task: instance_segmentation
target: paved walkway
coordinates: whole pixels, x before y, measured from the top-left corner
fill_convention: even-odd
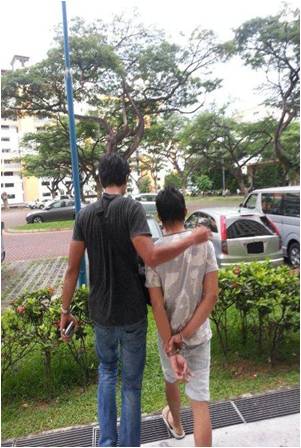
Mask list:
[[[252,423],[243,424],[220,428],[213,430],[213,446],[220,447],[300,447],[300,414],[294,414],[288,416],[265,420]],[[194,436],[190,435],[181,440],[169,439],[142,445],[143,446],[172,447],[189,447],[194,446],[193,437]]]
[[[3,263],[1,272],[2,286],[1,284],[2,294],[2,307],[5,308],[11,300],[13,300],[21,295],[26,291],[34,291],[38,289],[49,287],[55,288],[56,292],[60,292],[64,274],[67,264],[67,257],[58,257],[57,258],[11,262],[7,262]]]

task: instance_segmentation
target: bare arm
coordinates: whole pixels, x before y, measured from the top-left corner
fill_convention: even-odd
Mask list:
[[[202,300],[196,309],[191,319],[190,320],[181,331],[181,332],[172,336],[166,346],[166,351],[172,351],[176,347],[181,346],[183,342],[183,338],[188,339],[192,337],[193,335],[209,316],[213,309],[217,300],[218,294],[218,271],[213,271],[215,272],[210,272],[205,275],[203,283],[203,291]]]
[[[72,240],[69,247],[69,251],[68,266],[65,274],[63,287],[62,298],[62,307],[67,310],[69,309],[76,286],[78,275],[79,275],[81,259],[84,256],[85,246],[83,241],[78,241]],[[63,314],[62,312],[60,325],[61,331],[65,328],[72,319],[75,323],[77,323],[75,318],[70,314]],[[66,338],[62,332],[62,339],[67,340],[70,338]]]
[[[154,318],[155,319],[158,331],[163,342],[163,346],[165,347],[170,339],[172,334],[170,324],[166,312],[164,305],[164,301],[161,287],[153,287],[148,289],[149,290]],[[190,377],[190,372],[188,368],[187,363],[183,356],[177,353],[172,354],[168,355],[171,366],[177,379],[184,379],[188,380]]]
[[[204,226],[200,226],[196,229],[195,229],[185,238],[180,239],[169,244],[165,244],[161,246],[155,246],[152,241],[151,237],[146,235],[137,235],[132,238],[132,242],[138,254],[143,260],[145,264],[153,268],[174,258],[181,254],[188,248],[193,245],[202,243],[208,240],[211,234],[210,230]]]
[[[205,275],[203,283],[203,291],[202,300],[196,309],[191,319],[181,331],[183,337],[189,339],[205,321],[210,315],[214,307],[217,300],[218,294],[218,271],[213,271],[215,272],[210,272]]]
[[[171,336],[171,330],[169,322],[164,305],[164,300],[161,287],[153,287],[149,289],[150,297],[152,306],[152,310],[160,336],[163,341],[164,347],[169,340]]]

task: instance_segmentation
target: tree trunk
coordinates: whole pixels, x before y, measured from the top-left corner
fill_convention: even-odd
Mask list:
[[[99,177],[95,178],[94,178],[96,186],[96,188],[97,198],[99,199],[101,198],[102,190],[103,192],[102,186],[98,178]]]

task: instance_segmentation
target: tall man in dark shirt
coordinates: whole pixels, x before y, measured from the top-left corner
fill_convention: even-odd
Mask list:
[[[68,267],[65,275],[62,298],[61,331],[63,340],[68,340],[63,331],[71,320],[77,321],[69,311],[79,272],[81,259],[87,249],[89,260],[90,286],[89,299],[89,312],[95,328],[96,348],[99,359],[98,413],[100,428],[99,446],[117,446],[117,431],[116,388],[118,361],[121,360],[122,394],[122,403],[119,440],[119,446],[140,446],[141,396],[142,379],[145,362],[147,319],[147,310],[143,288],[138,273],[137,253],[149,267],[154,267],[176,257],[192,245],[201,243],[207,240],[210,232],[205,227],[199,228],[182,240],[163,246],[154,246],[142,205],[130,198],[124,197],[129,169],[127,161],[115,154],[107,154],[100,159],[99,173],[104,192],[100,200],[82,209],[76,219],[72,240],[70,244]]]

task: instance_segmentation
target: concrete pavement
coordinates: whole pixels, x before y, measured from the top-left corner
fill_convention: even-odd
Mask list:
[[[294,414],[283,417],[236,425],[220,428],[213,430],[213,446],[216,447],[300,447],[300,414]],[[194,446],[193,436],[190,435],[181,440],[169,439],[158,442],[154,442],[142,445],[143,446],[172,447],[189,447]]]

